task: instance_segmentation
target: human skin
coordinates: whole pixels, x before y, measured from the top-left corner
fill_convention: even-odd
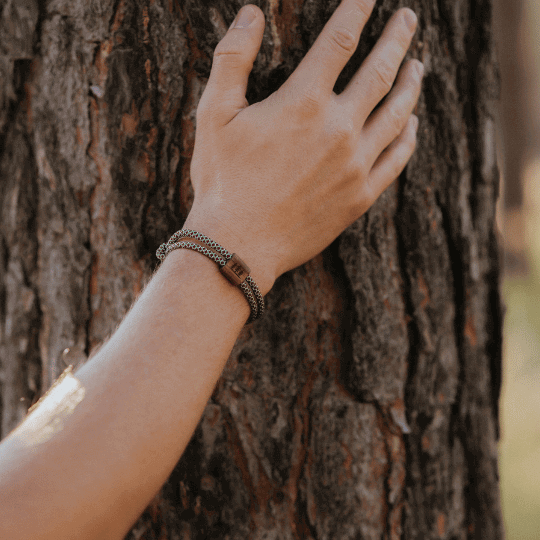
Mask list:
[[[371,53],[340,95],[333,92],[336,80],[356,49],[360,35],[374,4],[374,0],[345,0],[339,6],[303,60],[282,87],[261,102],[248,106],[245,96],[249,74],[261,44],[265,18],[261,10],[252,5],[257,17],[247,33],[244,29],[229,30],[230,39],[223,39],[215,50],[211,74],[197,110],[197,133],[191,167],[191,180],[195,195],[190,217],[208,236],[241,256],[252,270],[252,277],[267,281],[271,285],[279,275],[306,262],[318,254],[364,213],[405,167],[415,147],[417,117],[411,114],[419,97],[423,65],[417,60],[408,61],[399,72],[396,85],[380,108],[373,113],[375,107],[390,90],[414,32],[416,17],[410,9],[401,9],[393,15]],[[407,23],[406,14],[412,17],[412,28]]]
[[[245,97],[248,77],[262,40],[265,16],[255,5],[255,23],[247,28],[231,28],[216,48],[211,75],[197,111],[197,131],[191,173],[196,198],[184,226],[202,232],[245,260],[263,296],[269,292],[278,276],[316,256],[363,213],[404,168],[415,148],[415,116],[411,114],[420,93],[421,75],[414,60],[403,65],[389,94],[414,32],[404,16],[412,11],[403,8],[393,15],[376,46],[344,91],[338,97],[332,91],[335,81],[355,49],[374,2],[370,0],[343,0],[297,69],[279,90],[262,102],[248,106]],[[71,397],[57,404],[50,393],[0,445],[0,538],[44,540],[122,539],[167,479],[190,440],[250,311],[242,291],[225,280],[214,262],[198,252],[180,249],[170,252],[109,341],[81,369],[58,384],[55,390],[75,384]],[[378,111],[372,109],[388,94]]]

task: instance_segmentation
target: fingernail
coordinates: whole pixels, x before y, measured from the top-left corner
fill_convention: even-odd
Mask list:
[[[419,120],[417,116],[416,115],[412,115],[412,119],[413,125],[414,130],[417,131],[419,123]]]
[[[415,14],[412,10],[407,8],[405,11],[405,20],[408,27],[411,32],[415,30],[417,22],[417,18]]]
[[[242,28],[249,27],[251,23],[255,20],[255,12],[251,6],[244,6],[239,13],[237,22],[234,28]]]
[[[416,68],[418,75],[418,76],[420,80],[423,76],[424,72],[424,65],[422,62],[418,61],[416,64]]]

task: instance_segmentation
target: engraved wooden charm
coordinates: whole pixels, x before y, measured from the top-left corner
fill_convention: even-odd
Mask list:
[[[237,254],[233,253],[231,258],[227,262],[220,270],[231,283],[237,286],[241,284],[246,278],[249,275],[250,271],[249,267],[247,266]]]

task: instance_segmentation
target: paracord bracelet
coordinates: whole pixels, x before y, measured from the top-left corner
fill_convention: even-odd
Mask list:
[[[232,254],[220,245],[205,235],[196,231],[188,229],[182,229],[171,236],[168,242],[161,245],[156,252],[156,255],[162,262],[170,251],[180,248],[188,248],[199,252],[213,260],[217,263],[222,274],[234,285],[239,287],[244,293],[251,309],[251,313],[246,325],[257,319],[261,318],[265,311],[264,299],[258,287],[249,274],[250,270],[238,255]],[[186,240],[179,241],[182,237]]]

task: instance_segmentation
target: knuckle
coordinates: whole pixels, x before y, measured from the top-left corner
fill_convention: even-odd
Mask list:
[[[416,147],[417,137],[417,132],[413,125],[407,120],[406,128],[409,128],[404,130],[402,136],[403,142],[407,147],[408,149]]]
[[[379,88],[384,91],[385,94],[389,92],[392,87],[395,77],[395,75],[392,69],[387,63],[383,61],[379,61],[376,65],[374,71],[374,75],[375,81]]]
[[[359,162],[355,155],[354,157],[350,159],[345,169],[344,174],[345,184],[351,186],[358,186],[359,182],[363,181],[364,177],[363,172],[364,169],[363,164],[359,163]]]
[[[387,113],[387,122],[389,129],[391,133],[394,138],[398,137],[402,132],[404,128],[404,120],[403,116],[399,110],[394,107],[390,107]]]
[[[414,138],[412,144],[409,139],[403,146],[402,152],[400,152],[397,158],[394,163],[393,172],[393,179],[397,178],[403,171],[407,165],[411,158],[415,147]]]
[[[370,184],[370,179],[366,171],[367,169],[363,163],[355,160],[354,168],[355,172],[352,175],[353,180],[351,181],[347,209],[349,222],[352,223],[358,219],[369,207],[372,203],[372,188]]]
[[[367,19],[370,17],[374,2],[374,0],[355,0],[355,8],[362,18]]]
[[[367,156],[363,156],[365,157],[358,159],[356,165],[358,173],[358,176],[363,179],[365,179],[369,176],[370,168],[370,167],[368,163]]]
[[[301,115],[304,116],[304,115],[311,116],[318,115],[321,111],[323,107],[323,98],[320,89],[313,86],[309,86],[303,93],[300,100],[299,107]]]
[[[213,62],[229,62],[235,64],[244,63],[244,56],[242,52],[237,50],[231,49],[230,44],[223,40],[217,44],[217,46],[214,51],[213,58]]]
[[[364,214],[372,205],[375,202],[376,198],[374,195],[372,183],[370,177],[366,177],[362,185],[361,189],[358,190],[357,195],[354,201],[354,205],[355,215],[354,220],[356,220]]]
[[[196,111],[195,119],[196,121],[197,129],[201,128],[206,125],[211,125],[219,120],[220,111],[219,104],[209,102],[201,106],[200,104]]]
[[[359,164],[356,179],[356,192],[358,199],[357,204],[362,203],[369,202],[370,195],[369,176],[369,168],[363,164]],[[354,203],[354,197],[353,200]]]
[[[355,140],[355,132],[354,127],[352,122],[340,122],[334,124],[331,131],[332,133],[332,137],[337,143],[339,147],[344,147],[352,150],[354,146]]]
[[[396,160],[392,169],[392,173],[391,178],[393,180],[397,179],[401,174],[405,168],[410,158],[409,154],[402,156],[404,157],[400,160]]]
[[[353,54],[357,46],[357,40],[353,33],[349,30],[343,27],[335,27],[330,29],[328,36],[328,39],[333,47],[338,49],[341,52],[345,52],[348,56]]]

